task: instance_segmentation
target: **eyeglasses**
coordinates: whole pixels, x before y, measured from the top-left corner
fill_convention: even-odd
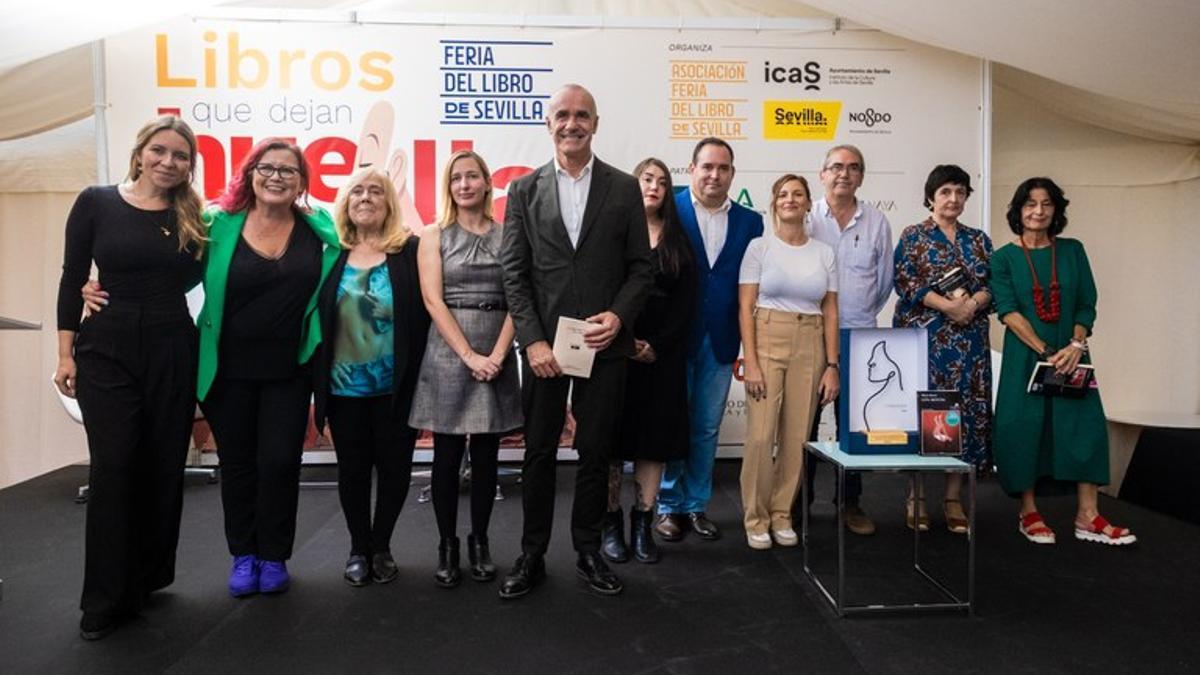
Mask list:
[[[861,175],[863,172],[863,165],[856,163],[847,164],[835,163],[825,167],[825,170],[834,174],[838,174],[844,172],[854,175]]]
[[[297,176],[300,172],[298,168],[290,166],[279,166],[261,163],[255,165],[254,171],[264,178],[270,178],[277,174],[282,179],[289,180]]]

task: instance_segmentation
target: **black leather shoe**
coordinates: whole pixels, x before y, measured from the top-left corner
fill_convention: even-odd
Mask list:
[[[529,593],[545,576],[544,559],[540,556],[523,554],[517,558],[512,568],[502,583],[499,593],[500,599],[513,599],[521,597]]]
[[[615,511],[606,512],[602,526],[601,537],[601,553],[606,560],[615,563],[626,563],[629,559],[629,552],[626,546],[624,539],[623,510],[619,508]]]
[[[349,557],[345,566],[344,577],[347,582],[352,586],[359,587],[367,585],[371,576],[371,570],[365,556],[354,554]]]
[[[80,635],[82,639],[90,641],[100,640],[115,631],[119,624],[118,619],[112,616],[89,613],[85,612],[82,617],[80,623]]]
[[[623,591],[623,584],[615,573],[611,571],[599,553],[593,552],[579,553],[576,569],[579,578],[585,580],[593,591],[605,595],[617,595]]]
[[[493,580],[496,576],[497,570],[490,557],[487,535],[477,535],[472,533],[468,535],[468,555],[471,576],[475,581],[486,582]]]
[[[372,557],[371,568],[372,579],[377,583],[388,583],[398,578],[399,570],[390,552],[384,551],[375,553]]]
[[[684,517],[680,514],[659,514],[654,529],[664,541],[675,542],[682,540],[686,532]]]
[[[460,540],[456,537],[441,539],[438,552],[438,565],[435,575],[435,583],[441,588],[454,588],[461,582],[460,555]]]
[[[716,540],[720,538],[721,534],[719,528],[710,520],[706,516],[704,512],[690,512],[687,515],[691,530],[704,540]]]
[[[636,506],[630,509],[630,547],[637,562],[650,564],[660,562],[660,552],[651,532],[653,515],[651,511],[641,511]]]

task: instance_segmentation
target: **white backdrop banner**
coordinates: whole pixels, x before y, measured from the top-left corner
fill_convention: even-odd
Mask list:
[[[979,178],[983,148],[982,62],[874,32],[817,33],[781,30],[676,30],[653,28],[571,28],[439,26],[230,21],[187,19],[106,39],[109,159],[114,181],[123,175],[134,133],[149,118],[164,111],[180,114],[200,136],[201,165],[196,182],[206,199],[215,198],[254,142],[269,136],[293,137],[304,149],[312,171],[311,200],[329,204],[347,177],[362,165],[386,165],[400,192],[408,224],[435,220],[441,162],[458,148],[471,147],[486,157],[494,173],[498,217],[502,217],[505,186],[551,158],[552,147],[544,122],[550,96],[562,83],[580,83],[595,93],[600,121],[594,147],[599,158],[628,171],[645,156],[659,156],[671,169],[678,190],[688,183],[686,170],[695,141],[712,134],[727,139],[735,149],[737,171],[731,196],[743,205],[767,214],[770,183],[785,171],[805,175],[819,198],[817,171],[828,147],[849,142],[864,150],[868,174],[859,195],[885,212],[896,231],[925,218],[921,189],[931,167],[953,162]],[[740,383],[734,384],[720,441],[740,445],[744,426]],[[968,206],[967,223],[982,224],[982,199]]]

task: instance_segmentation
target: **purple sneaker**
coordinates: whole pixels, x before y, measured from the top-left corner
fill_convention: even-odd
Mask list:
[[[259,564],[259,590],[263,593],[282,593],[289,589],[290,579],[285,562],[261,560]]]
[[[258,593],[260,589],[260,583],[259,562],[255,555],[243,555],[235,557],[229,577],[228,586],[231,596],[236,598]]]

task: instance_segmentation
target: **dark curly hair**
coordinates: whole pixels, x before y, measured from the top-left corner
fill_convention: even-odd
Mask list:
[[[951,164],[936,165],[926,180],[924,188],[924,206],[932,211],[932,204],[933,196],[940,187],[947,184],[964,186],[968,197],[975,191],[971,187],[969,174],[959,166]]]
[[[1039,188],[1046,190],[1054,206],[1054,214],[1052,218],[1048,233],[1050,237],[1055,237],[1065,229],[1068,223],[1066,211],[1070,202],[1065,196],[1063,190],[1051,179],[1047,177],[1034,177],[1026,180],[1017,187],[1009,204],[1006,216],[1010,228],[1016,235],[1021,235],[1023,231],[1022,217],[1022,208],[1029,199],[1032,191]]]

